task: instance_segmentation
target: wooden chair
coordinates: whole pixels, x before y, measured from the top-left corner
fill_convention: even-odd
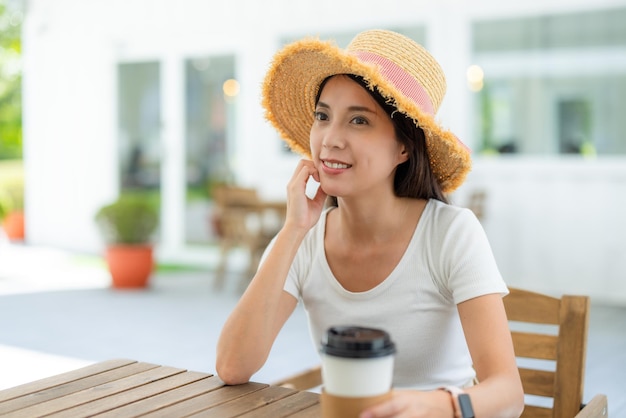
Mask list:
[[[565,418],[574,417],[579,418],[608,417],[608,407],[606,395],[596,394],[587,405],[582,404],[590,302],[588,296],[572,296],[566,295],[558,298],[514,288],[510,288],[510,294],[503,299],[508,318],[511,326],[514,346],[525,394],[528,395],[522,418]],[[320,366],[279,381],[275,384],[303,391],[322,384]],[[533,396],[540,396],[539,400],[549,400],[542,405],[537,405]],[[535,328],[547,326],[551,328],[552,334]],[[546,367],[545,361],[549,361],[551,367]],[[524,361],[530,362],[530,365],[523,365]]]
[[[532,396],[527,396],[525,409],[522,417],[551,417],[555,418],[568,417],[608,417],[607,400],[606,395],[596,395],[587,405],[583,405],[584,377],[590,305],[589,297],[565,295],[559,298],[519,289],[511,288],[510,293],[503,300],[512,331],[513,342],[525,394]],[[534,396],[552,399],[552,406],[541,405],[541,398],[531,398]],[[556,328],[552,333],[545,329],[546,326]],[[551,367],[546,367],[546,360]]]
[[[229,254],[232,249],[239,247],[243,247],[247,250],[249,258],[248,266],[246,270],[246,276],[242,278],[242,285],[254,275],[264,250],[278,230],[283,220],[286,208],[284,202],[267,202],[260,199],[255,189],[235,186],[219,186],[214,189],[214,198],[216,205],[216,211],[214,215],[214,225],[220,238],[220,257],[214,284],[217,289],[223,286]],[[268,212],[272,212],[274,216],[269,216]]]
[[[485,214],[485,209],[487,197],[487,192],[482,189],[475,189],[470,195],[468,199],[467,208],[473,211],[475,215],[480,221],[484,220]]]

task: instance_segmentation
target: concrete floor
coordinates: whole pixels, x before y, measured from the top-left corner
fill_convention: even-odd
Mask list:
[[[100,261],[56,250],[4,243],[0,243],[0,389],[67,371],[95,362],[115,358],[127,358],[197,371],[214,372],[216,340],[223,323],[239,297],[239,275],[235,272],[227,279],[228,286],[217,292],[212,287],[213,274],[210,270],[180,271],[153,275],[150,289],[142,291],[118,291],[110,289],[108,274]],[[610,416],[626,416],[626,396],[622,390],[626,377],[626,308],[592,304],[586,375],[585,401],[596,393],[608,394]],[[265,367],[252,378],[262,382],[271,382],[317,364],[318,358],[309,336],[304,311],[299,307],[280,333]]]
[[[227,286],[219,291],[213,290],[212,272],[207,270],[183,271],[157,274],[152,277],[149,289],[124,291],[110,289],[107,272],[99,262],[54,250],[4,244],[0,246],[0,389],[70,370],[95,362],[113,358],[127,358],[198,371],[214,372],[216,342],[223,323],[239,298],[238,286],[240,278],[236,273],[226,279]],[[258,381],[271,382],[320,362],[309,336],[304,311],[299,307],[283,329],[264,368],[253,378]]]

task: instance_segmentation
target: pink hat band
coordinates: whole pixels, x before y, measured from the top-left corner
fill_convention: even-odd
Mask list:
[[[365,51],[355,51],[354,53],[363,63],[373,63],[379,66],[380,74],[393,84],[395,88],[408,98],[414,101],[424,113],[434,116],[434,109],[431,100],[423,86],[413,77],[402,68],[392,61],[388,59],[373,53]]]

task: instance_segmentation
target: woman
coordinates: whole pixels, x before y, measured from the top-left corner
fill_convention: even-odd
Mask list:
[[[386,329],[397,345],[393,399],[364,411],[362,417],[460,417],[456,394],[468,393],[477,417],[513,417],[522,414],[523,394],[501,297],[507,293],[482,227],[470,211],[447,204],[445,196],[463,182],[470,168],[469,152],[454,135],[440,127],[433,119],[445,92],[445,78],[439,65],[421,46],[395,32],[376,30],[358,34],[345,51],[319,40],[302,40],[286,47],[276,57],[265,79],[263,93],[267,116],[294,151],[304,154],[287,188],[287,218],[266,254],[261,266],[223,328],[218,345],[217,372],[228,385],[246,382],[265,362],[277,334],[301,298],[306,308],[313,337],[318,343],[329,326],[347,324]],[[304,193],[310,177],[321,183],[312,199]],[[326,197],[332,196],[335,204],[324,209]]]

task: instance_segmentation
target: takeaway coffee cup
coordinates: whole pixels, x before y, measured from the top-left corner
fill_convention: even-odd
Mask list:
[[[326,418],[338,418],[357,417],[360,412],[367,407],[381,402],[389,397],[392,385],[395,345],[391,340],[388,333],[380,329],[350,326],[337,326],[327,330],[321,345],[323,391],[322,396],[322,415]]]

